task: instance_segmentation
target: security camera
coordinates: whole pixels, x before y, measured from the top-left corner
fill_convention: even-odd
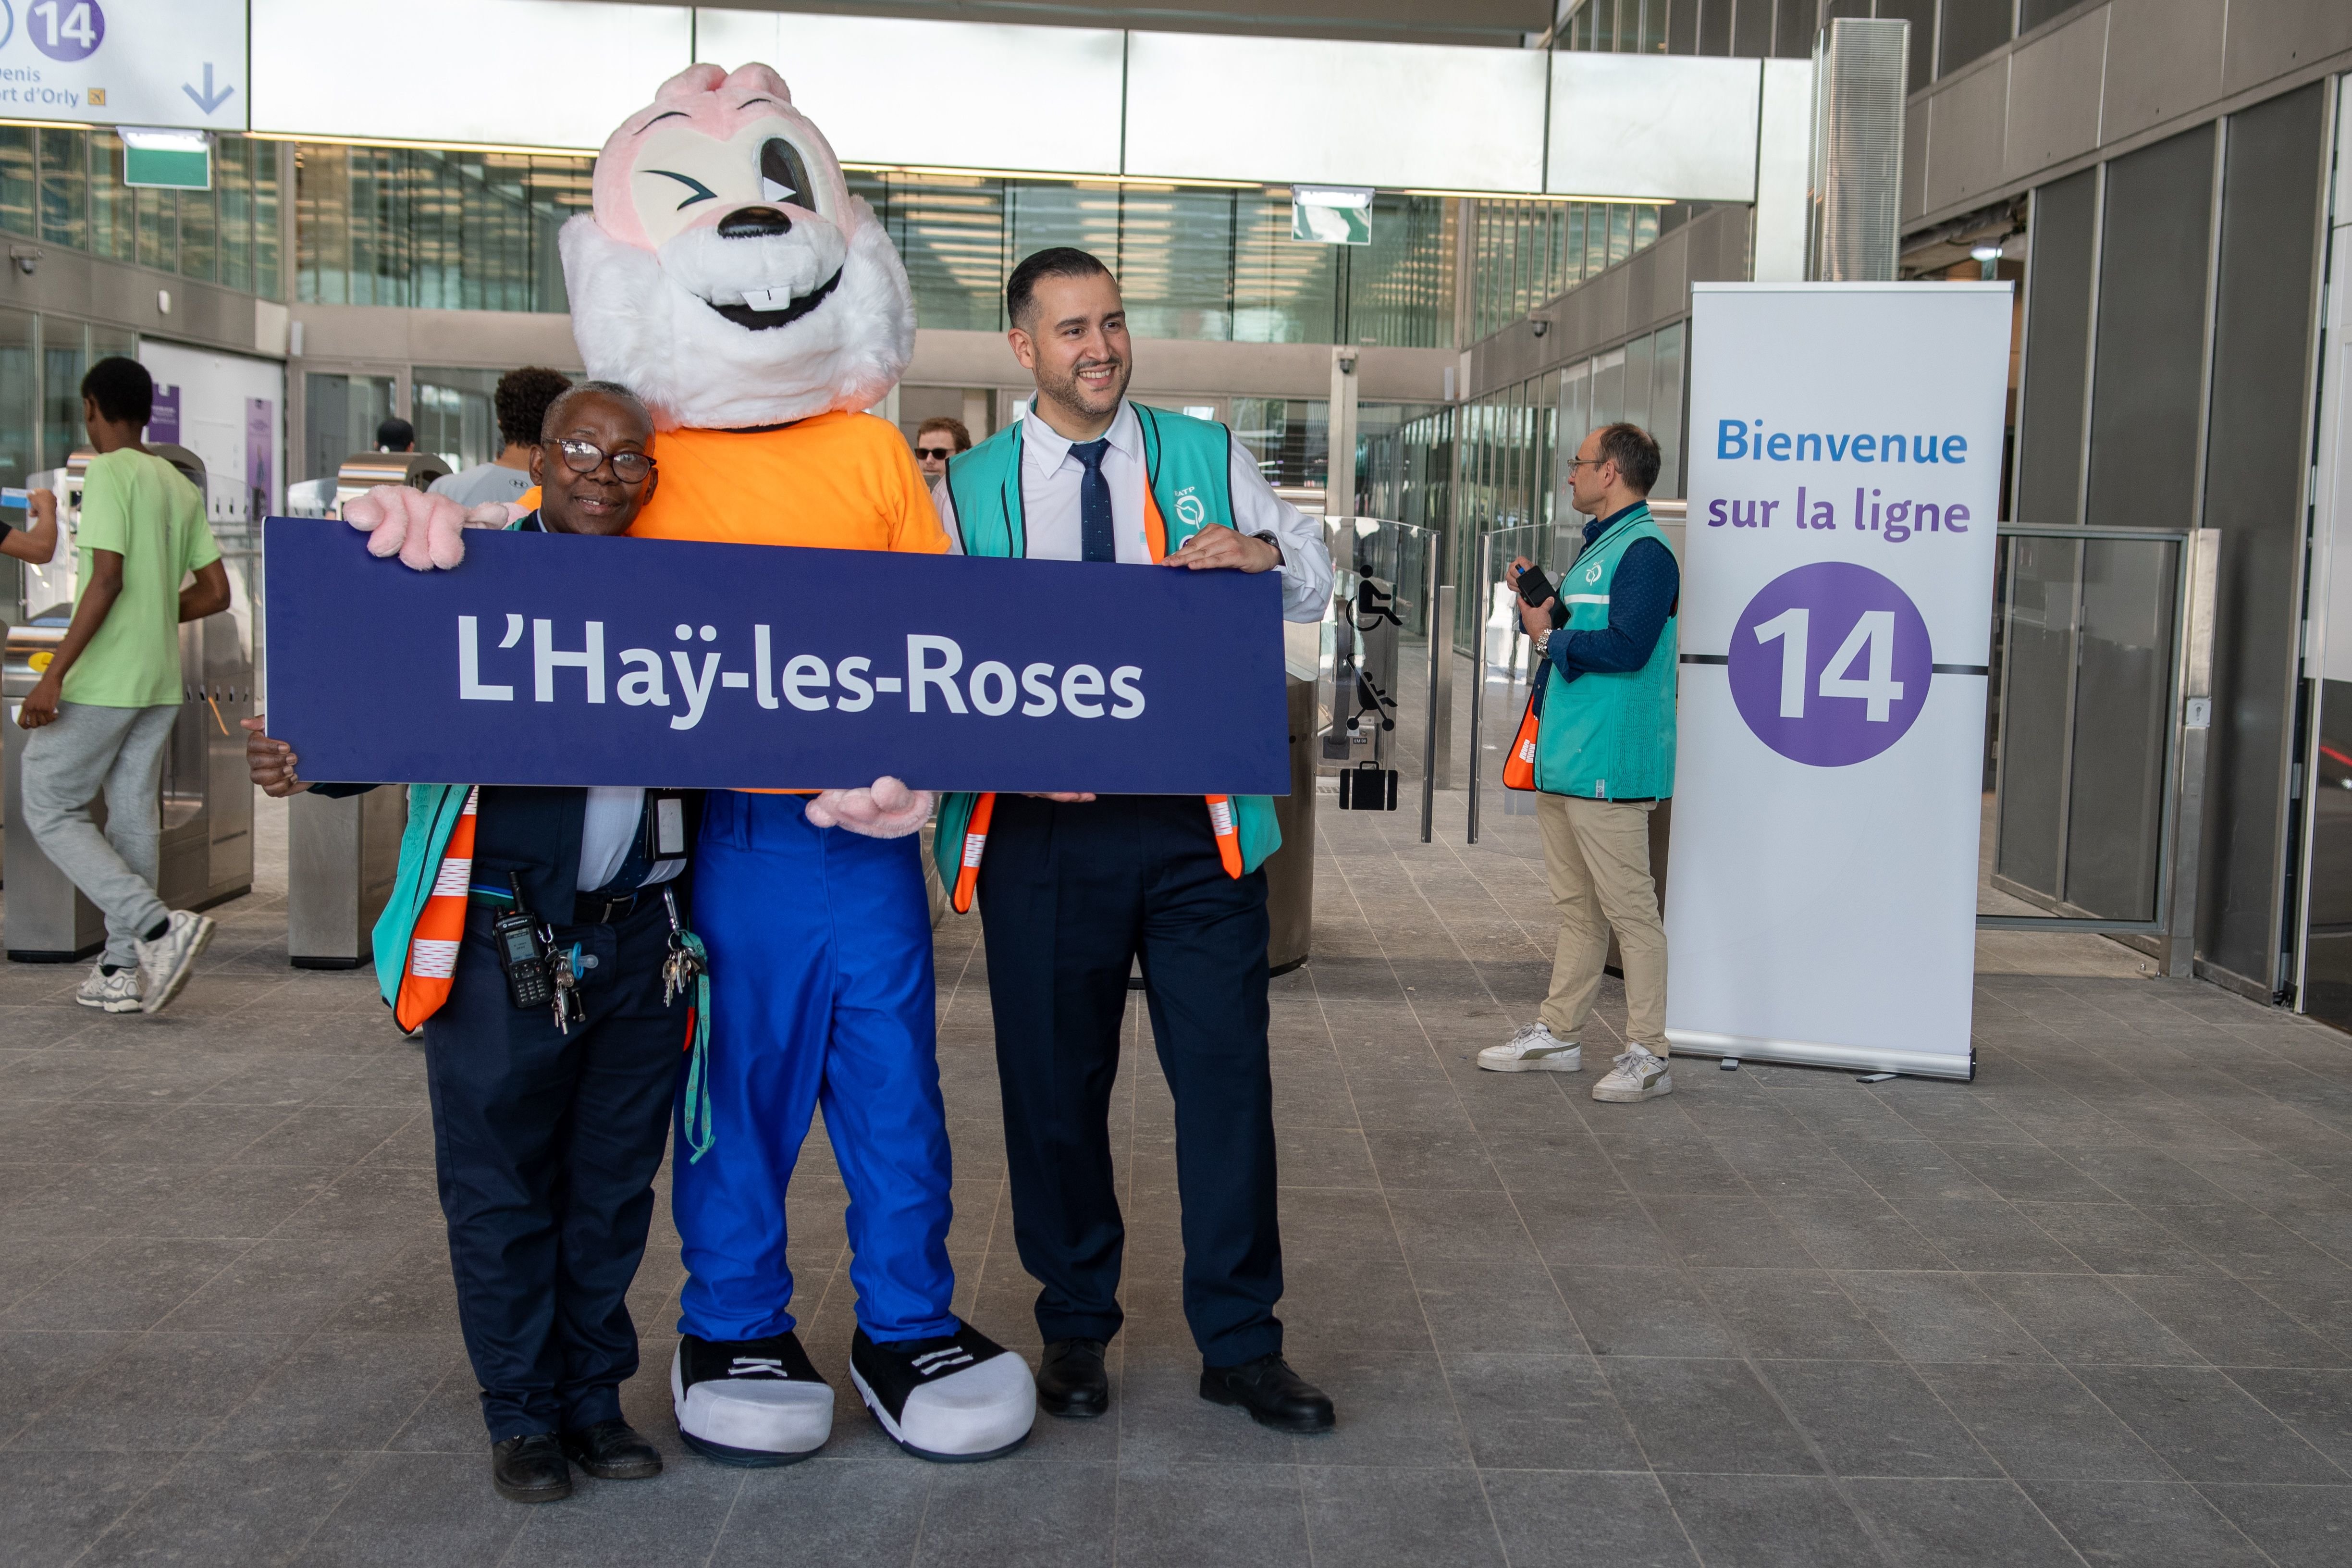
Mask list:
[[[26,277],[34,276],[45,252],[40,247],[24,245],[11,245],[8,255],[18,270]]]
[[[1352,346],[1340,346],[1335,352],[1335,357],[1343,373],[1352,374],[1356,369],[1359,358],[1358,350]]]
[[[1540,339],[1547,335],[1550,323],[1547,318],[1538,316],[1531,318],[1530,326],[1532,335],[1537,339]]]

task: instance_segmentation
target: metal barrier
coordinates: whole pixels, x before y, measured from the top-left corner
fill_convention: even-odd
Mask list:
[[[1988,735],[1990,893],[2042,912],[1979,911],[1979,929],[2087,932],[2157,938],[2165,973],[2180,978],[2192,973],[2194,918],[2200,870],[2204,780],[2211,717],[2211,670],[2219,531],[2001,524],[1996,581],[1993,691]]]

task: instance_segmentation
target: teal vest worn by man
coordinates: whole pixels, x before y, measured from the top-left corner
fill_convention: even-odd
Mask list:
[[[1147,527],[1155,560],[1177,549],[1206,525],[1233,526],[1230,435],[1224,426],[1130,403],[1141,427],[1147,479]],[[1027,542],[1022,496],[1023,421],[1017,420],[950,463],[946,481],[965,553],[975,556],[1025,557]],[[1280,834],[1269,796],[1232,796],[1244,874],[1255,871],[1280,845]],[[943,882],[952,889],[961,868],[965,834],[977,795],[959,793],[943,799],[935,829],[934,853]]]
[[[1647,662],[1638,670],[1621,672],[1584,671],[1570,682],[1549,661],[1535,761],[1536,787],[1544,793],[1608,800],[1664,799],[1672,795],[1675,756],[1676,616],[1668,615]],[[1586,547],[1558,586],[1569,619],[1555,637],[1606,629],[1614,574],[1626,548],[1644,538],[1671,548],[1642,503]]]

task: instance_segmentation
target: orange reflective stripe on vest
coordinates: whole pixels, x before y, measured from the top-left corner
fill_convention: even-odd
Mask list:
[[[956,913],[969,913],[974,901],[978,872],[992,816],[995,793],[981,794],[975,800],[968,819],[956,877],[950,896],[951,907]]]
[[[413,1032],[445,1004],[453,987],[455,970],[463,939],[475,843],[479,785],[471,787],[438,867],[433,888],[413,932],[394,1006],[395,1021],[404,1031]]]
[[[1503,771],[1502,781],[1505,788],[1531,792],[1537,788],[1535,763],[1539,725],[1539,711],[1537,706],[1535,693],[1531,691],[1527,708],[1511,745]]]

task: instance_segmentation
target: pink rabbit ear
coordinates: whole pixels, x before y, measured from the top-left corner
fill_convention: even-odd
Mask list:
[[[756,96],[773,97],[788,106],[792,100],[788,86],[773,68],[762,63],[751,61],[725,77],[723,86],[746,97]]]
[[[710,63],[698,63],[671,77],[656,89],[655,105],[666,107],[688,101],[700,95],[713,91],[728,80],[728,74],[722,67]]]

